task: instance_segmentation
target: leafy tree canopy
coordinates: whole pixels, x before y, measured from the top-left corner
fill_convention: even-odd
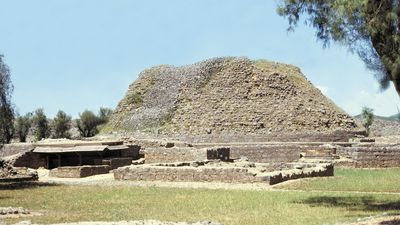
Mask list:
[[[35,127],[34,134],[37,141],[39,141],[50,136],[50,128],[48,120],[46,115],[45,114],[43,109],[41,108],[40,108],[36,110],[33,117],[33,122]]]
[[[27,113],[26,115],[22,116],[18,116],[15,121],[15,132],[20,142],[26,142],[27,137],[32,124],[32,113]]]
[[[69,130],[71,127],[71,123],[72,117],[66,114],[64,111],[60,110],[59,110],[56,116],[52,122],[52,127],[54,131],[54,138],[70,138],[71,136],[69,132]]]
[[[10,70],[3,60],[3,55],[0,55],[0,143],[9,143],[13,137],[14,129],[13,123],[14,115],[14,110],[11,102],[11,98],[13,90],[13,86],[11,80]]]
[[[281,0],[281,4],[278,7],[278,14],[288,19],[289,23],[289,30],[293,30],[298,23],[301,15],[306,15],[305,19],[306,23],[316,29],[316,33],[317,39],[321,40],[326,48],[332,41],[348,47],[353,52],[357,53],[366,64],[367,68],[375,72],[377,78],[381,85],[382,89],[386,89],[392,81],[399,95],[400,95],[400,38],[399,34],[400,0]]]

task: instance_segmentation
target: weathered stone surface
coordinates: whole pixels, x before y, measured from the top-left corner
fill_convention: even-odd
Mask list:
[[[271,139],[285,139],[285,134],[293,140],[292,134],[313,133],[315,138],[322,134],[332,135],[336,133],[347,134],[359,130],[354,120],[336,106],[308,81],[296,67],[262,60],[254,61],[244,58],[227,57],[207,60],[196,64],[181,67],[165,66],[159,66],[143,71],[139,76],[138,80],[131,85],[125,97],[119,104],[106,129],[133,132],[144,132],[156,135],[175,135],[183,140],[192,136],[215,136],[259,135],[265,135]],[[305,139],[311,135],[304,135]]]
[[[252,145],[248,146],[243,145],[243,146],[230,146],[231,152],[231,159],[238,159],[242,157],[246,157],[250,162],[269,163],[274,163],[281,162],[283,163],[288,162],[292,162],[296,161],[300,158],[300,154],[302,150],[300,146],[294,145]]]
[[[64,167],[60,167],[50,170],[49,176],[63,178],[78,178],[91,176],[99,174],[103,174],[107,173],[111,170],[111,166],[104,165],[100,166],[96,165],[97,166],[78,166]]]
[[[177,148],[149,148],[144,150],[146,163],[165,163],[172,162],[195,161],[218,160],[216,159],[227,161],[230,157],[230,152],[229,148],[224,147],[200,148],[201,149],[188,147],[189,148]]]
[[[303,165],[301,169],[289,169],[273,172],[265,172],[265,169],[253,167],[238,167],[237,165],[227,164],[226,165],[212,166],[199,166],[195,167],[186,165],[180,166],[154,165],[132,166],[122,167],[113,171],[115,180],[157,181],[190,182],[214,182],[237,183],[260,183],[260,182],[272,185],[289,180],[307,177],[333,176],[333,164]]]
[[[114,169],[125,166],[133,164],[132,163],[132,158],[111,158],[107,159],[103,159],[101,163],[103,165],[108,165],[112,168],[110,169]]]
[[[353,166],[361,168],[368,168],[391,167],[400,167],[400,146],[391,146],[369,145],[371,146],[366,146],[342,147],[337,147],[337,154],[343,157],[346,157],[353,160]]]
[[[14,144],[6,144],[2,146],[0,144],[0,158],[9,156],[17,154],[22,154],[26,152],[30,151],[34,149],[34,147],[32,144],[24,143],[18,143]]]

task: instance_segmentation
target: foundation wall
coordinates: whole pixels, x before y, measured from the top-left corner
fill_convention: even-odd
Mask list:
[[[278,162],[292,162],[297,160],[300,158],[301,148],[298,146],[276,146],[267,145],[263,146],[234,146],[230,147],[231,151],[231,159],[237,159],[242,157],[246,157],[250,162],[271,163]]]
[[[7,144],[0,147],[0,158],[3,157],[9,156],[21,153],[25,153],[25,152],[33,150],[34,148],[31,144],[19,143],[17,144]]]
[[[249,173],[247,169],[241,168],[181,168],[153,166],[154,167],[131,166],[129,167],[124,167],[114,170],[114,178],[117,180],[127,180],[150,181],[179,181],[206,182],[226,182],[243,183],[262,182],[262,180],[257,178],[253,174]]]
[[[144,151],[146,163],[169,163],[176,162],[193,161],[197,161],[214,160],[219,159],[224,161],[229,160],[230,156],[230,152],[229,148],[220,147],[222,148],[214,147],[216,148],[203,148],[199,149],[195,148],[149,148]]]
[[[322,133],[320,132],[308,132],[294,133],[274,132],[272,133],[259,135],[255,134],[216,134],[194,135],[154,135],[143,137],[144,138],[150,138],[159,139],[168,138],[191,143],[219,143],[242,142],[346,142],[350,139],[358,135],[365,135],[365,130],[353,131],[338,130],[336,131]],[[136,135],[140,137],[141,133]]]
[[[348,148],[339,147],[337,150],[337,154],[344,157],[354,160],[353,166],[360,168],[369,168],[392,167],[400,167],[400,146],[391,147],[377,146],[371,146],[367,147],[346,147]]]
[[[148,166],[133,166],[123,167],[113,171],[115,180],[155,181],[186,182],[213,182],[236,183],[260,183],[260,182],[272,185],[286,181],[296,179],[310,177],[318,177],[333,176],[334,172],[334,168],[332,164],[326,164],[324,165],[316,166],[312,168],[308,168],[304,170],[297,170],[279,171],[267,174],[258,175],[250,171],[246,168],[223,168],[219,167],[211,168],[176,167]]]
[[[130,157],[134,159],[139,159],[139,154],[141,147],[142,146],[136,145],[132,145],[128,147],[130,148],[126,150],[122,150],[121,153],[121,157]]]
[[[103,159],[102,162],[103,165],[108,165],[112,168],[110,169],[115,169],[120,167],[127,166],[132,164],[132,158],[113,158],[109,159]]]
[[[25,167],[30,168],[37,169],[41,167],[46,167],[47,165],[46,159],[41,157],[39,154],[37,154],[30,152],[27,152],[23,153],[13,161],[13,166],[16,167]]]
[[[84,166],[64,167],[59,167],[55,169],[50,170],[49,176],[61,178],[79,178],[91,176],[99,174],[104,174],[108,173],[111,169],[111,167],[106,165],[101,165],[103,166]]]

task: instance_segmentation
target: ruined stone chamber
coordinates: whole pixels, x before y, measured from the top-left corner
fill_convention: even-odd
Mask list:
[[[213,182],[236,183],[264,183],[270,185],[293,179],[308,177],[333,176],[334,171],[332,163],[324,163],[320,164],[293,162],[297,160],[292,159],[277,163],[255,163],[243,158],[236,160],[230,159],[230,148],[226,147],[190,148],[161,148],[152,148],[144,150],[146,164],[138,165],[133,165],[119,168],[113,171],[115,180],[154,181],[191,182]]]
[[[111,170],[124,166],[132,164],[132,160],[135,160],[139,158],[139,154],[140,146],[134,145],[126,146],[120,141],[114,141],[110,142],[85,142],[58,144],[37,144],[32,151],[25,154],[33,155],[41,160],[41,164],[46,168],[51,170],[49,175],[54,177],[73,178],[85,177],[94,175],[107,173]],[[24,165],[28,167],[32,167],[32,165]]]
[[[339,108],[308,81],[298,67],[264,60],[253,60],[235,57],[211,58],[192,65],[178,67],[162,65],[145,70],[129,88],[125,96],[119,103],[109,122],[104,129],[118,132],[123,135],[136,137],[138,139],[165,139],[191,143],[191,146],[173,147],[142,146],[146,164],[120,168],[114,171],[115,179],[144,180],[248,182],[256,182],[277,183],[288,179],[312,176],[333,176],[332,156],[331,150],[320,146],[325,142],[345,142],[356,135],[365,133],[352,118]],[[304,152],[308,152],[308,156],[321,154],[330,159],[324,164],[301,162]],[[321,144],[297,144],[292,142],[308,142]],[[217,151],[214,158],[207,155]],[[227,150],[223,153],[217,152],[223,148]],[[230,157],[225,157],[228,149]]]

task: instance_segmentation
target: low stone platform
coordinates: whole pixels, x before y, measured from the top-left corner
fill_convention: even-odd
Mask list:
[[[169,148],[163,147],[158,148],[148,148],[144,150],[145,157],[146,163],[169,163],[187,161],[198,161],[215,160],[219,160],[226,161],[230,159],[230,149],[225,147],[215,147],[203,148],[181,147],[173,147]]]
[[[148,164],[122,167],[114,170],[114,178],[117,180],[154,181],[194,182],[215,182],[238,183],[265,183],[271,185],[279,183],[284,181],[301,178],[310,177],[333,176],[334,169],[332,164],[289,164],[281,166],[284,169],[277,171],[271,171],[273,168],[268,164],[264,164],[246,163],[242,164],[218,162],[193,162],[191,163],[167,164]]]
[[[107,165],[97,165],[93,166],[78,166],[64,167],[60,167],[50,170],[49,176],[53,177],[64,178],[79,178],[91,176],[100,174],[104,174],[108,173],[111,169],[111,167]]]
[[[378,145],[372,144],[370,145],[362,145],[351,147],[345,147],[347,148],[341,147],[337,148],[337,154],[348,159],[352,160],[352,164],[347,165],[359,168],[375,168],[396,167],[400,167],[400,145]]]

